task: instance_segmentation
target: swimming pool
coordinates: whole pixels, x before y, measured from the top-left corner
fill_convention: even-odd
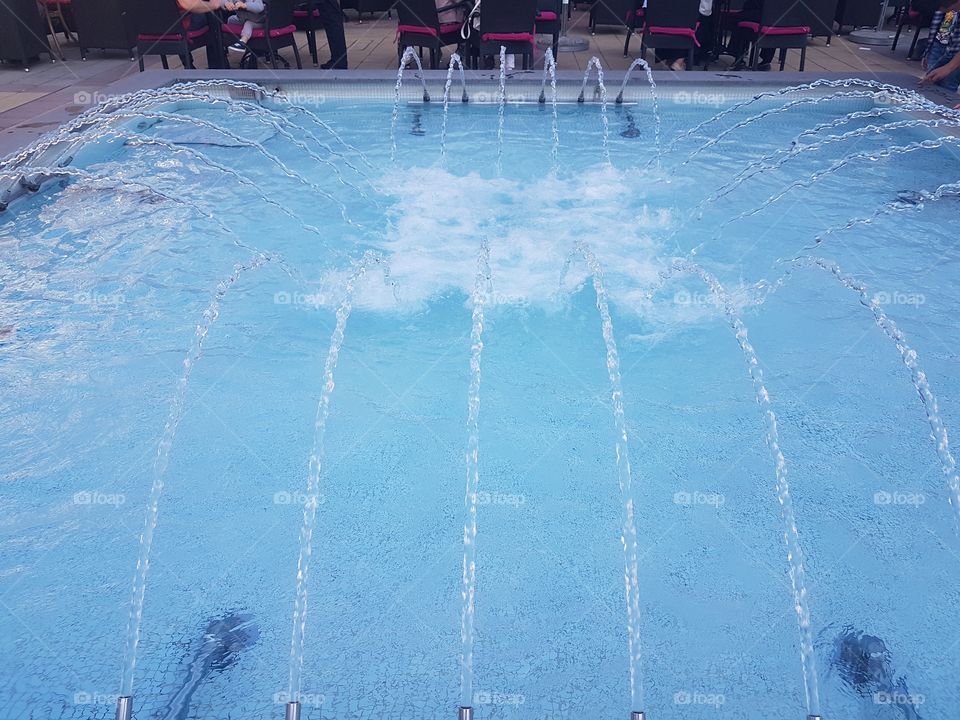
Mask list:
[[[605,109],[591,77],[584,104],[575,103],[580,79],[561,76],[556,110],[535,74],[508,78],[502,110],[497,78],[468,76],[466,105],[456,82],[445,122],[442,76],[429,75],[428,95],[409,72],[395,107],[392,80],[358,75],[354,84],[292,83],[274,99],[275,78],[261,74],[267,95],[221,84],[137,96],[108,122],[88,123],[32,163],[91,176],[56,177],[0,214],[0,504],[0,717],[108,718],[129,673],[137,718],[259,718],[281,716],[290,691],[291,628],[304,521],[316,509],[299,689],[304,718],[455,717],[460,698],[465,482],[476,468],[476,612],[471,699],[477,718],[625,718],[640,708],[651,718],[803,718],[815,682],[823,718],[953,718],[959,703],[958,555],[952,457],[937,429],[958,427],[958,251],[950,232],[956,206],[957,154],[951,127],[892,91],[856,83],[780,93],[776,85],[660,83],[660,160],[653,101],[639,75],[618,106],[612,80]],[[144,507],[157,509],[135,669],[129,670],[131,579],[142,551]],[[636,530],[634,662],[630,662],[624,581],[631,578],[629,526]],[[812,650],[804,659],[795,606],[801,560]],[[623,480],[633,516],[624,521]]]

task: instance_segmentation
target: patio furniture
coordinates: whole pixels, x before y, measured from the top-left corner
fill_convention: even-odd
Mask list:
[[[247,45],[255,54],[264,55],[274,69],[278,69],[277,59],[288,65],[278,52],[281,48],[292,47],[297,69],[303,69],[297,44],[296,29],[294,22],[294,14],[295,0],[270,0],[266,10],[266,19],[263,27],[255,29]],[[224,23],[221,27],[225,37],[239,38],[242,31],[242,26]]]
[[[25,71],[29,71],[30,61],[38,57],[42,53],[46,53],[54,60],[53,52],[45,40],[47,31],[36,0],[3,0],[0,4],[0,60],[21,62]]]
[[[658,50],[684,50],[687,54],[686,70],[693,70],[695,51],[700,45],[697,33],[699,26],[699,0],[648,0],[643,19],[640,57],[644,56],[647,48]],[[629,45],[632,32],[628,32],[624,50],[625,57],[629,52]]]
[[[808,38],[811,28],[807,24],[810,20],[810,12],[805,4],[796,0],[765,0],[759,22],[741,21],[737,27],[751,31],[753,35],[751,42],[750,65],[755,71],[758,67],[760,51],[764,49],[775,49],[780,51],[779,57],[780,71],[784,70],[788,49],[801,49],[799,71],[804,71]]]
[[[637,7],[637,0],[597,0],[591,4],[589,18],[589,28],[591,35],[595,35],[597,27],[602,26],[630,27]]]
[[[558,53],[560,34],[562,30],[562,0],[538,0],[538,12],[535,21],[535,33],[539,35],[552,35],[551,45],[554,58],[556,59]]]
[[[836,15],[836,20],[842,32],[844,27],[872,27],[876,25],[882,4],[876,0],[839,0]]]
[[[921,30],[929,27],[933,19],[933,15],[936,9],[936,3],[920,0],[913,0],[901,14],[896,33],[891,48],[891,52],[895,52],[898,45],[903,28],[908,25],[914,26],[915,30],[907,56],[908,59],[912,59],[917,47]]]
[[[132,27],[132,13],[129,0],[72,0],[72,6],[79,42],[81,58],[86,60],[90,48],[121,50],[128,53],[131,61],[135,59],[134,51],[137,46],[136,30]]]
[[[63,33],[66,41],[70,42],[74,40],[71,30],[71,24],[66,17],[70,12],[71,0],[40,0],[39,5],[53,43],[53,47],[61,60],[66,60],[57,35],[58,31]]]
[[[137,54],[140,72],[144,71],[144,57],[148,55],[160,55],[163,68],[169,69],[167,55],[179,56],[184,68],[194,69],[192,54],[198,47],[207,47],[210,53],[211,27],[207,25],[196,29],[190,29],[189,13],[182,12],[175,0],[132,0],[129,5],[132,16],[132,26],[137,32]],[[215,22],[213,15],[208,15],[210,21]]]
[[[461,34],[462,22],[441,23],[435,0],[400,0],[396,5],[398,17],[397,36],[399,58],[406,47],[414,47],[421,51],[425,49],[429,50],[430,69],[439,69],[440,54],[443,47],[457,45],[462,41]]]
[[[522,69],[529,69],[533,64],[535,48],[535,21],[537,14],[537,0],[483,0],[480,16],[480,29],[479,56],[488,57],[499,55],[502,46],[507,54],[522,56]]]
[[[834,24],[839,0],[804,0],[804,4],[808,11],[809,16],[807,22],[811,29],[810,37],[826,37],[826,45],[830,47],[834,33]]]
[[[307,0],[307,2],[301,2],[295,7],[294,14],[294,23],[298,30],[305,32],[308,44],[308,49],[314,65],[319,65],[318,50],[316,40],[316,29],[319,22],[320,12],[316,7],[314,0]]]

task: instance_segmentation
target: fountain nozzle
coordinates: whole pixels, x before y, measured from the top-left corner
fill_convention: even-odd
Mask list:
[[[472,707],[465,707],[461,706],[458,711],[458,720],[473,720],[473,711]]]
[[[615,99],[615,104],[620,105],[623,103],[623,91],[621,90],[617,96],[616,101]]]
[[[285,710],[285,720],[300,720],[300,715],[301,707],[299,701],[291,701],[287,703]]]
[[[119,696],[117,700],[116,713],[116,720],[131,720],[132,716],[132,696]]]
[[[822,720],[822,717],[819,715],[814,715],[812,714],[807,716],[807,720]]]
[[[431,99],[429,94],[425,89],[423,96],[423,102],[426,103],[430,103]]]
[[[645,712],[641,711],[632,711],[630,720],[645,720]]]
[[[585,98],[584,93],[582,90],[577,100],[578,103],[581,104],[585,102]]]

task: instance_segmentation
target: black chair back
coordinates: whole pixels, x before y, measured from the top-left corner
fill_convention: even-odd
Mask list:
[[[9,60],[27,60],[40,54],[51,52],[45,42],[47,31],[40,15],[36,0],[4,0],[0,5],[0,59]]]
[[[813,16],[805,0],[764,0],[760,23],[761,27],[789,27],[810,26]]]
[[[695,28],[699,18],[699,0],[648,0],[645,15],[647,25],[659,27]]]
[[[175,0],[131,0],[128,16],[132,18],[131,26],[137,35],[165,36],[170,35],[183,35],[185,31],[183,21],[187,14],[179,6]]]
[[[489,33],[528,33],[533,32],[537,11],[537,0],[483,0],[481,7],[480,20],[480,31],[481,35]]]
[[[439,28],[439,19],[435,0],[400,0],[396,6],[399,25]]]
[[[266,16],[265,29],[269,31],[271,29],[280,29],[294,24],[294,13],[298,0],[268,0],[266,10]]]
[[[834,19],[837,12],[838,0],[806,0],[806,5],[808,9],[808,20],[801,24],[811,27],[812,36],[832,36]]]
[[[136,34],[130,20],[131,10],[127,0],[73,0],[71,7],[81,47],[85,49],[96,48],[128,50],[137,46]]]
[[[637,0],[595,0],[590,10],[592,24],[597,25],[622,25],[629,24],[631,16],[635,12],[638,5]],[[642,6],[642,0],[639,0],[639,5]]]

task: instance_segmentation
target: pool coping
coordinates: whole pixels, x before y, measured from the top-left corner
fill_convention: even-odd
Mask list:
[[[320,70],[278,71],[263,69],[250,71],[198,70],[148,71],[110,83],[94,100],[100,102],[135,92],[199,80],[229,80],[262,85],[267,93],[281,93],[288,99],[323,104],[328,98],[338,101],[394,101],[398,93],[396,71],[340,70]],[[689,104],[709,103],[713,105],[752,99],[759,94],[819,81],[867,81],[915,91],[936,104],[951,106],[956,102],[956,95],[941,88],[918,88],[916,76],[905,73],[822,73],[777,72],[771,73],[693,72],[681,73],[654,71],[658,99]],[[418,70],[412,66],[405,71],[401,100],[410,103],[423,103],[425,90],[432,102],[441,101],[448,76],[447,70]],[[537,103],[543,96],[544,73],[542,69],[508,73],[505,94],[509,104]],[[595,71],[584,82],[584,74],[577,71],[558,71],[556,75],[557,101],[564,103],[576,102],[583,86],[591,89],[583,100],[590,103],[603,102]],[[472,102],[499,102],[500,72],[466,70],[464,74],[465,86]],[[38,190],[44,183],[56,179],[56,175],[28,177],[21,175],[0,185],[0,213],[17,199]],[[643,69],[637,68],[625,86],[624,101],[628,103],[649,103],[653,97]],[[44,167],[66,166],[71,160],[56,144],[34,159],[32,165]],[[616,100],[625,72],[603,72],[609,102]],[[255,98],[254,93],[224,86],[205,89],[214,96]],[[460,102],[460,83],[458,73],[454,78],[451,96]],[[835,87],[827,86],[814,92],[825,94],[837,91]],[[552,101],[552,93],[548,84],[544,100]]]

